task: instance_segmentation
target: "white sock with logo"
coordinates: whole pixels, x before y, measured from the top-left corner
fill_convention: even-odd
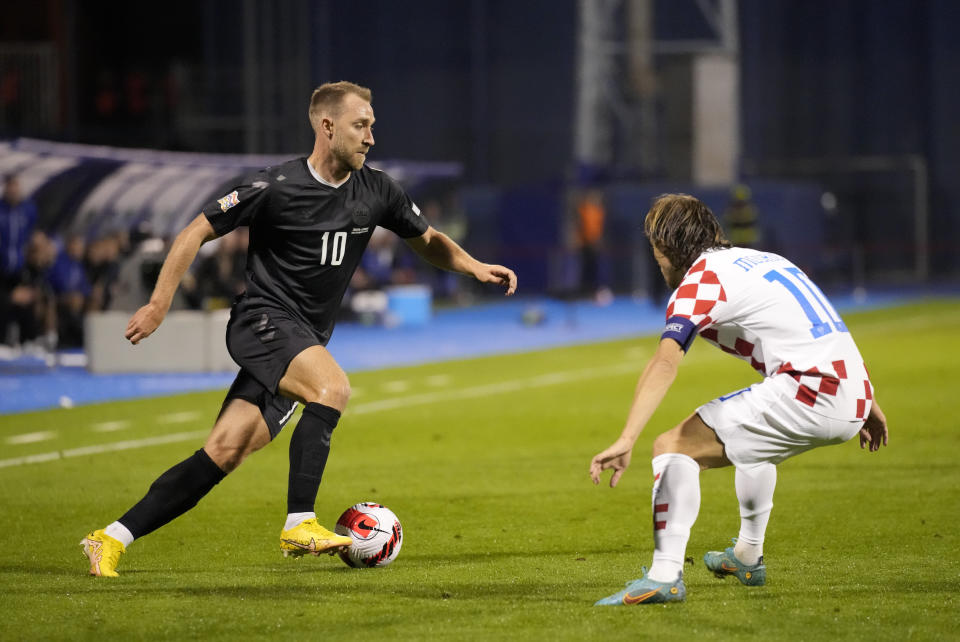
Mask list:
[[[776,465],[769,463],[745,470],[737,468],[735,476],[736,492],[740,507],[741,523],[738,539],[734,547],[734,555],[745,564],[754,566],[762,556],[765,532],[773,505],[773,498],[777,477]]]
[[[295,527],[307,519],[311,519],[316,517],[315,512],[300,512],[296,513],[288,513],[284,529],[285,531]]]
[[[116,521],[108,525],[104,530],[105,534],[121,542],[126,549],[135,539],[131,532],[124,525],[117,521]]]
[[[652,462],[654,481],[652,496],[655,550],[652,565],[646,577],[659,582],[675,582],[683,569],[685,551],[691,529],[697,517],[700,505],[699,464],[686,454],[669,453],[655,457]]]

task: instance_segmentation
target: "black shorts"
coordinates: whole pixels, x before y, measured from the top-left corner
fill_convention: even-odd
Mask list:
[[[226,396],[224,406],[233,398],[244,399],[258,406],[267,424],[272,438],[276,436],[292,414],[296,402],[279,395],[277,391],[278,385],[291,361],[302,351],[313,346],[322,344],[313,329],[283,309],[256,304],[244,296],[240,296],[234,304],[226,333],[226,342],[229,353],[241,369]]]
[[[281,395],[272,393],[265,388],[246,371],[241,369],[226,395],[221,408],[221,414],[232,399],[242,399],[255,405],[259,408],[268,428],[272,440],[278,435],[295,410],[298,403]]]

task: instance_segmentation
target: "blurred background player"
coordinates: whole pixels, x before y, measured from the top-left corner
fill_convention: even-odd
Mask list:
[[[618,592],[597,602],[600,606],[683,601],[686,593],[682,575],[686,544],[700,507],[699,471],[733,464],[742,525],[735,546],[705,554],[705,566],[719,577],[734,575],[748,587],[765,584],[766,572],[763,556],[764,535],[773,505],[777,463],[818,446],[843,443],[859,433],[861,449],[868,444],[871,453],[887,442],[887,422],[875,399],[865,364],[845,324],[817,286],[784,257],[730,245],[712,212],[699,200],[683,194],[668,194],[657,198],[645,219],[645,231],[668,286],[675,289],[666,310],[666,325],[657,349],[640,378],[622,436],[592,459],[589,474],[596,485],[603,470],[614,469],[609,485],[614,488],[630,462],[633,445],[675,379],[680,360],[697,336],[746,361],[765,378],[759,383],[704,404],[678,426],[656,437],[653,448],[653,513],[655,550],[650,570]]]
[[[516,276],[509,268],[478,262],[448,237],[431,227],[399,185],[385,174],[365,166],[366,155],[374,144],[371,91],[349,82],[322,84],[312,95],[308,115],[316,136],[312,154],[262,171],[204,209],[176,238],[163,264],[152,297],[130,320],[125,336],[135,345],[153,333],[165,317],[178,285],[203,244],[240,226],[250,227],[245,294],[235,300],[227,330],[227,347],[241,368],[223,403],[220,415],[203,447],[156,479],[146,496],[116,521],[87,535],[81,542],[94,576],[115,576],[119,557],[134,539],[146,535],[190,509],[246,457],[273,440],[300,402],[305,408],[291,438],[286,522],[281,530],[280,545],[284,555],[318,554],[348,547],[351,540],[321,527],[315,516],[314,503],[330,449],[330,439],[351,394],[347,376],[326,349],[340,302],[375,227],[381,225],[403,238],[416,253],[431,264],[504,287],[507,295],[515,293]]]
[[[592,188],[586,190],[581,196],[577,205],[577,241],[580,252],[580,294],[602,304],[609,304],[612,300],[612,293],[603,281],[602,275],[603,263],[603,247],[606,212],[603,201],[603,194],[600,189]]]
[[[721,217],[726,236],[734,246],[746,248],[759,248],[763,243],[764,239],[759,220],[759,212],[752,199],[752,193],[749,187],[743,184],[737,184],[730,190],[730,199]]]

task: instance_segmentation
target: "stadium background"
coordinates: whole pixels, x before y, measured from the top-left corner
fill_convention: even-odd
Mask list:
[[[695,193],[726,218],[739,197],[758,245],[790,256],[834,295],[866,304],[868,296],[900,291],[954,290],[960,274],[959,144],[954,118],[960,96],[949,88],[960,67],[960,48],[950,30],[960,11],[952,1],[826,2],[501,1],[373,3],[230,1],[171,2],[161,11],[130,3],[55,1],[5,5],[0,26],[0,173],[19,176],[22,191],[38,206],[37,228],[48,233],[51,258],[78,237],[88,280],[84,311],[129,313],[146,298],[168,242],[205,202],[226,192],[243,172],[310,151],[312,136],[304,112],[309,89],[328,80],[349,79],[373,88],[378,124],[372,162],[403,182],[435,224],[477,255],[516,268],[524,296],[605,304],[627,295],[658,310],[665,294],[638,223],[652,197],[667,190]],[[428,286],[435,308],[475,305],[491,293],[420,265],[395,239],[380,238],[351,294],[419,283]],[[222,309],[235,293],[245,239],[208,245],[173,309]],[[66,320],[51,333],[45,320],[32,341],[5,330],[3,356],[15,372],[30,355],[49,365],[51,350],[82,347],[86,337]],[[343,320],[397,324],[383,300],[348,296]],[[587,239],[581,202],[597,189],[605,218]],[[570,314],[541,303],[506,315],[534,324]],[[214,358],[205,365],[168,364],[159,370],[230,369]],[[64,294],[54,286],[49,305],[63,307]],[[628,318],[646,310],[624,308]]]

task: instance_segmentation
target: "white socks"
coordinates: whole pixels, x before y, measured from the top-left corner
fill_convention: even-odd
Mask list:
[[[124,548],[128,547],[135,539],[131,532],[124,525],[117,521],[116,521],[108,525],[104,530],[105,534],[121,542],[124,546]]]
[[[745,471],[737,468],[735,478],[736,492],[740,506],[741,524],[738,539],[734,548],[734,554],[743,564],[755,565],[763,554],[763,545],[765,532],[773,505],[773,496],[776,484],[777,470],[774,464],[766,463]]]
[[[300,512],[296,513],[289,513],[287,516],[286,522],[283,530],[288,530],[298,525],[302,522],[308,519],[315,518],[316,516],[314,512]]]
[[[659,582],[674,582],[683,569],[685,550],[691,529],[697,517],[700,503],[699,472],[701,467],[691,457],[681,454],[670,453],[656,456],[652,461],[654,480],[652,495],[655,549],[652,565],[646,577]]]

